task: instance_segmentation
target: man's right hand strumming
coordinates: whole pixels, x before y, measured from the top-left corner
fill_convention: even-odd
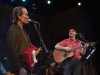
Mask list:
[[[71,51],[72,48],[68,47],[64,47],[64,50],[69,51]]]

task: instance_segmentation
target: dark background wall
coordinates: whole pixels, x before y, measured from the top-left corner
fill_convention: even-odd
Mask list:
[[[30,18],[39,22],[41,24],[39,25],[37,24],[36,26],[43,40],[43,42],[41,42],[40,36],[39,36],[35,27],[34,28],[34,23],[31,23],[25,26],[25,28],[30,37],[31,40],[33,44],[37,47],[38,47],[44,43],[47,49],[51,50],[53,53],[54,47],[54,45],[58,42],[66,38],[68,38],[68,29],[71,25],[72,26],[76,27],[77,31],[80,33],[84,34],[84,38],[88,41],[90,42],[99,41],[98,36],[96,34],[98,33],[99,27],[98,29],[100,15],[98,16],[97,15],[95,12],[91,12],[86,10],[79,7],[74,7],[76,8],[73,8],[51,16],[43,16],[29,12],[29,14]],[[12,14],[13,7],[5,5],[0,4],[0,10],[1,8],[0,15],[0,60],[6,68],[6,58],[7,54],[6,43],[6,37],[8,28],[11,26],[12,16],[11,18]],[[86,58],[89,54],[89,48],[86,53],[83,57],[83,61],[82,66],[83,75],[92,75],[94,71],[95,75],[100,75],[96,73],[100,70],[99,69],[98,64],[99,64],[98,60],[95,58],[97,58],[99,53],[100,53],[98,50],[99,45],[97,43],[96,48],[97,48],[95,52],[93,53],[91,57],[92,59],[89,58],[87,61]],[[44,68],[43,70],[44,61],[45,49],[44,49],[40,51],[41,52],[37,55],[38,63],[36,65],[35,69],[33,73],[34,73],[38,75],[44,75]],[[98,18],[95,19],[94,17],[98,17]],[[87,70],[88,72],[90,74],[87,74]],[[81,39],[80,37],[79,39]],[[4,58],[5,56],[5,60]],[[91,63],[92,61],[92,65]],[[41,72],[38,72],[39,71]]]

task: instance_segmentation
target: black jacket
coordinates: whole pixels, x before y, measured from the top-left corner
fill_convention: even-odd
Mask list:
[[[24,68],[27,70],[28,70],[26,64],[27,63],[21,60],[25,59],[25,49],[29,47],[30,47],[30,41],[29,37],[25,31],[18,26],[18,25],[15,24],[11,26],[8,31],[7,36],[7,50],[8,54],[7,61],[7,70],[11,72],[17,74],[15,75],[19,75],[18,74],[19,69],[23,67]]]

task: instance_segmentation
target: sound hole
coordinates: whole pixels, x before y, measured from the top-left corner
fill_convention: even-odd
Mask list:
[[[64,51],[61,51],[61,56],[63,57],[67,57],[68,56],[68,52]]]

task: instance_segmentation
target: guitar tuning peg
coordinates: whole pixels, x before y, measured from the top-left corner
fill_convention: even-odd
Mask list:
[[[95,45],[99,42],[95,41],[97,42],[92,42],[91,45]]]

